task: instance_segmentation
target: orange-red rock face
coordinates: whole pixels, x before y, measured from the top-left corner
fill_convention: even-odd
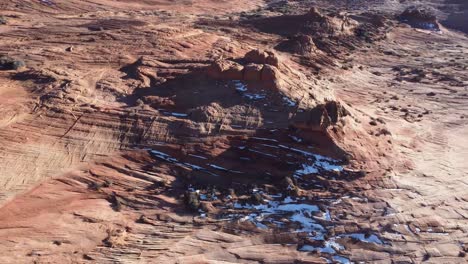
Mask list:
[[[257,1],[70,1],[13,1],[0,3],[0,56],[6,55],[0,66],[0,263],[281,263],[418,262],[461,263],[466,262],[465,172],[466,106],[466,37],[442,27],[442,33],[414,30],[397,22],[406,5],[389,1],[367,1],[365,13],[360,6],[345,6],[329,1],[318,1],[314,7],[307,1],[268,3]]]

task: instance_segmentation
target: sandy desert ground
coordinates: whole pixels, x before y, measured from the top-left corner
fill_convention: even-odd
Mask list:
[[[409,1],[385,0],[296,0],[144,0],[0,0],[0,263],[439,263],[468,263],[468,2],[461,0],[431,0]]]

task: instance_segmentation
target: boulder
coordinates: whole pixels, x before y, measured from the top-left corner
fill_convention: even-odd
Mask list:
[[[151,86],[152,81],[153,82],[156,82],[158,78],[157,74],[153,69],[149,68],[142,67],[138,67],[136,70],[136,78],[139,80],[147,87]]]
[[[324,18],[324,16],[321,12],[317,7],[313,7],[308,11],[307,16],[317,18]]]
[[[214,207],[212,203],[207,201],[204,201],[200,202],[200,210],[201,208],[204,212],[211,213],[216,213],[220,210],[215,207]]]
[[[307,55],[312,53],[316,51],[317,49],[315,44],[311,36],[302,34],[298,34],[289,38],[289,39],[282,42],[275,48],[279,50],[292,53],[302,55]]]
[[[261,50],[255,49],[256,50],[252,50],[245,54],[244,59],[245,61],[249,63],[264,64],[269,55],[269,54]]]
[[[231,64],[229,68],[225,71],[223,72],[223,76],[225,79],[234,80],[241,80],[243,77],[243,66],[234,62],[231,62]]]
[[[251,203],[255,205],[262,204],[266,203],[264,201],[264,199],[261,193],[253,193],[250,198],[250,203]]]
[[[162,108],[169,109],[175,106],[175,102],[170,98],[151,95],[150,96],[146,96],[142,98],[144,103],[145,103],[156,109]]]
[[[207,74],[211,77],[217,79],[222,79],[239,80],[243,78],[243,66],[235,62],[227,60],[219,60],[214,62],[207,68]]]
[[[270,51],[264,51],[256,49],[252,50],[245,54],[244,59],[247,63],[264,64],[268,64],[277,67],[279,66],[279,61],[278,57],[274,52]]]
[[[333,101],[329,101],[325,103],[307,111],[301,113],[297,113],[293,121],[295,127],[300,128],[305,130],[318,131],[324,131],[328,126],[336,124],[341,117],[349,115],[349,113],[339,102]]]
[[[259,81],[261,80],[262,68],[263,68],[262,65],[254,64],[249,64],[244,67],[244,69],[243,80],[248,81]]]
[[[271,65],[265,64],[262,69],[261,74],[261,80],[264,81],[270,82],[271,81],[276,81],[279,77],[280,74],[277,68]]]
[[[226,61],[222,60],[219,60],[214,62],[209,66],[208,66],[206,70],[206,74],[213,78],[217,79],[221,78],[222,74],[222,72],[226,70],[227,68],[227,66]]]
[[[211,122],[215,120],[217,120],[223,117],[223,108],[218,103],[214,102],[207,106],[201,106],[191,110],[190,113],[191,119],[200,122]]]
[[[277,67],[279,67],[279,60],[276,54],[272,52],[269,52],[269,56],[266,59],[265,64],[271,65]]]

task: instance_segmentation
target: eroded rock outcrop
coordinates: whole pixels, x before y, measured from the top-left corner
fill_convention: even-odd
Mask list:
[[[322,35],[340,36],[341,35],[352,35],[355,28],[359,23],[349,17],[344,13],[325,13],[314,7],[306,13],[301,15],[287,15],[263,18],[252,22],[258,29],[268,33],[278,34],[287,37],[298,34],[303,34],[315,36]]]
[[[300,113],[297,113],[293,120],[293,125],[298,128],[309,131],[325,131],[327,127],[336,124],[342,116],[343,117],[349,115],[349,113],[340,102],[334,101],[329,101],[314,108]]]
[[[412,6],[406,9],[399,17],[400,21],[401,21],[410,25],[413,27],[417,28],[430,30],[434,30],[438,31],[440,29],[438,23],[437,18],[434,12],[428,9],[421,7]]]
[[[300,55],[309,55],[317,51],[317,48],[311,36],[302,34],[299,34],[291,37],[277,45],[276,49],[282,51]]]
[[[280,84],[281,74],[279,69],[280,63],[278,56],[274,52],[255,49],[245,54],[243,58],[236,61],[232,60],[218,60],[214,62],[206,68],[205,73],[210,77],[214,79],[227,80],[237,80],[251,82],[260,82],[269,87],[274,88],[278,88]]]
[[[328,91],[317,88],[313,90],[313,84],[307,78],[286,65],[281,63],[278,56],[274,52],[255,49],[246,53],[243,58],[235,60],[220,60],[213,62],[210,66],[206,68],[205,73],[211,78],[219,80],[239,81],[263,88],[268,88],[279,96],[291,100],[291,105],[297,107],[291,115],[289,122],[295,127],[307,131],[322,132],[326,133],[327,127],[335,125],[341,117],[348,115],[350,113],[338,102],[333,100],[333,95]],[[222,107],[216,104],[209,107],[192,111],[192,117],[198,116],[200,120],[207,120],[219,115],[212,112],[222,113]],[[314,45],[311,37],[303,35],[297,37],[296,40],[305,43],[305,45],[296,47],[298,52],[309,52],[313,51]],[[311,15],[320,17],[318,11],[313,8]],[[308,94],[304,95],[304,88],[308,88],[312,91]],[[211,118],[205,117],[201,118],[207,114]]]
[[[206,69],[206,73],[211,77],[217,79],[226,79],[239,80],[243,79],[243,73],[244,67],[240,64],[230,60],[219,60],[214,62]]]
[[[277,56],[274,52],[270,51],[265,51],[257,49],[254,49],[245,54],[244,59],[245,61],[249,63],[264,64],[273,65],[271,66],[279,67],[279,60]]]

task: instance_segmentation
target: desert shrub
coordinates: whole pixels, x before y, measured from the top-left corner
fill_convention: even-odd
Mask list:
[[[23,61],[14,59],[8,56],[0,56],[0,70],[16,70],[21,68],[25,66],[25,64]]]
[[[7,20],[6,17],[2,16],[0,16],[0,25],[4,25],[7,24]]]
[[[196,192],[187,192],[185,195],[185,202],[188,208],[195,211],[199,209],[200,203],[198,195]]]
[[[264,203],[264,200],[261,194],[262,193],[253,193],[250,198],[250,201],[251,203],[256,205]]]
[[[112,205],[110,206],[112,207],[114,211],[119,212],[122,210],[122,205],[121,201],[114,191],[110,197],[109,196],[109,201],[110,201]]]

